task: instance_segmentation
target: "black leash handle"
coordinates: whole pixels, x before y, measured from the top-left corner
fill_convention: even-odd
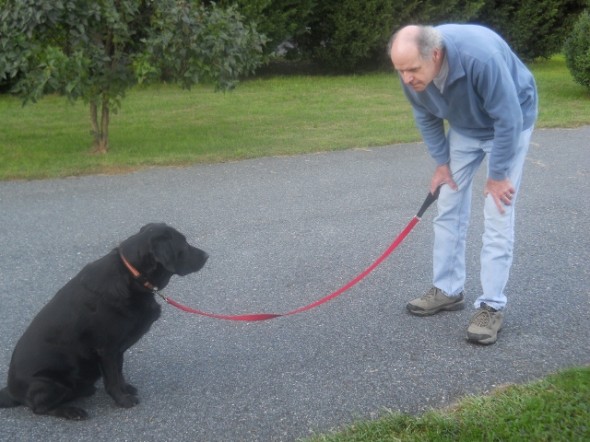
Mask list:
[[[416,215],[417,218],[422,218],[423,215],[432,203],[437,200],[438,197],[440,192],[440,185],[433,194],[429,192],[427,196],[420,209]]]

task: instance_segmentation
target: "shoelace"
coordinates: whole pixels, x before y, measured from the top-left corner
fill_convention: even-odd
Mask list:
[[[481,304],[480,311],[473,317],[472,323],[478,326],[482,327],[486,327],[491,323],[492,313],[496,313],[496,310],[488,306],[482,302]]]
[[[482,310],[476,314],[472,321],[472,323],[480,327],[485,327],[489,325],[491,318],[491,312],[487,310]]]
[[[429,300],[434,298],[435,297],[437,292],[436,289],[432,288],[434,289],[429,290],[421,299],[425,301],[429,301]]]

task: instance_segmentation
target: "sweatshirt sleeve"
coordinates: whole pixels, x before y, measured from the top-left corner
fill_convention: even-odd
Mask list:
[[[508,67],[500,54],[496,53],[491,56],[487,63],[483,64],[474,79],[476,91],[482,98],[485,111],[494,122],[494,133],[493,146],[489,158],[489,178],[496,180],[502,180],[507,177],[510,164],[517,147],[523,123],[523,116],[517,92]]]

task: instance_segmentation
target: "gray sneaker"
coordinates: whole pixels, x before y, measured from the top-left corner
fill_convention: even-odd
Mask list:
[[[472,317],[467,330],[467,339],[470,341],[481,344],[487,345],[495,343],[497,339],[497,334],[501,329],[503,321],[503,313],[493,308],[482,302],[480,307]]]
[[[452,311],[464,309],[463,292],[456,296],[452,297],[445,295],[443,291],[433,286],[426,294],[409,302],[406,307],[410,313],[420,316],[426,316],[433,315],[443,310]]]

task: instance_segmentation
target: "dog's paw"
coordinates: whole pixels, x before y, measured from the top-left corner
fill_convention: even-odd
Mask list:
[[[123,408],[130,408],[136,405],[140,402],[136,395],[123,395],[119,397],[116,400],[117,405]]]
[[[136,396],[138,393],[138,389],[132,385],[131,384],[127,384],[123,387],[123,391],[127,394]]]
[[[84,420],[88,419],[88,415],[86,411],[80,408],[71,406],[63,406],[52,410],[49,412],[47,414],[62,418],[69,420]]]

